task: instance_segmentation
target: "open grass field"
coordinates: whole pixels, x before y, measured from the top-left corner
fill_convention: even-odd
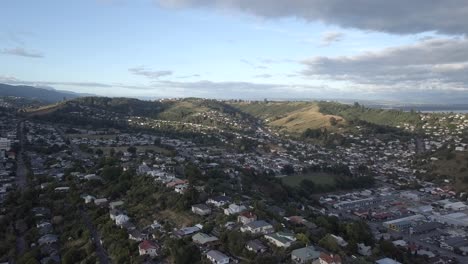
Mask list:
[[[440,157],[440,159],[436,161],[433,161],[430,168],[433,174],[446,178],[450,179],[453,183],[452,184],[456,189],[461,191],[468,189],[468,183],[464,178],[468,176],[468,152],[455,152],[455,156],[452,158],[447,160],[445,157]]]
[[[62,102],[59,103],[54,104],[38,107],[40,108],[31,108],[25,109],[25,114],[30,117],[35,116],[40,116],[50,114],[61,109],[66,105]]]
[[[329,115],[325,115],[319,112],[319,108],[317,105],[313,105],[313,106],[288,113],[286,116],[269,123],[269,125],[283,129],[291,133],[302,133],[309,128],[314,129],[326,127],[327,128],[331,128],[332,124],[329,122],[332,117],[339,123],[344,125],[345,121],[342,117]]]
[[[335,180],[336,176],[326,173],[322,173],[318,172],[320,173],[316,173],[300,174],[282,177],[281,180],[287,185],[291,186],[292,187],[298,187],[303,180],[308,180],[312,181],[317,185],[328,185],[332,186],[335,185]]]
[[[242,111],[250,114],[258,118],[265,120],[267,125],[288,133],[301,134],[309,128],[312,129],[326,128],[333,131],[336,128],[345,126],[348,123],[342,117],[334,115],[321,114],[319,104],[316,102],[279,102],[257,103],[246,103],[242,102],[231,104],[235,107]],[[330,121],[333,117],[339,126],[333,126]]]

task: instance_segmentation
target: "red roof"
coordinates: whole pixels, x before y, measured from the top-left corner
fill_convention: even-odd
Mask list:
[[[248,218],[255,218],[256,216],[253,212],[245,211],[243,212],[242,212],[238,215]]]
[[[341,264],[341,257],[338,255],[330,255],[322,252],[320,255],[320,259],[327,263],[332,264]]]
[[[158,245],[153,242],[148,240],[145,240],[139,244],[139,249],[147,250],[150,249],[158,249],[159,247]]]
[[[185,184],[189,182],[187,180],[175,179],[177,180],[173,180],[172,182],[167,183],[167,185],[166,186],[170,188],[171,187],[173,187],[180,184]]]
[[[300,224],[304,223],[304,221],[303,217],[299,216],[291,216],[290,218],[289,216],[289,221],[295,224]]]

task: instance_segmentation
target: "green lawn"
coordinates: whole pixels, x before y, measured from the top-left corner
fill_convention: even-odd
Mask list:
[[[335,176],[331,174],[319,172],[318,173],[314,173],[302,174],[287,176],[280,179],[286,184],[293,187],[299,186],[299,185],[302,181],[307,179],[308,180],[313,181],[315,184],[320,185],[332,185],[332,187],[335,183]]]

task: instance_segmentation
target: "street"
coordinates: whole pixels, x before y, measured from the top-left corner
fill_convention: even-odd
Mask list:
[[[96,249],[96,253],[98,257],[101,264],[106,264],[111,263],[107,253],[100,241],[101,241],[100,235],[98,233],[96,229],[90,219],[88,214],[82,209],[81,208],[81,213],[82,217],[84,220],[85,224],[89,230],[91,234],[93,242],[94,242]]]

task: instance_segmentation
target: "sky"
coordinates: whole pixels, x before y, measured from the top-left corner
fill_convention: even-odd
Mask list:
[[[458,103],[468,102],[468,0],[391,0],[135,0],[85,0],[75,1],[53,0],[5,0],[0,2],[0,83],[21,84],[106,96],[123,96],[144,98],[187,97],[250,99],[348,99],[393,101],[419,103],[425,102]]]

